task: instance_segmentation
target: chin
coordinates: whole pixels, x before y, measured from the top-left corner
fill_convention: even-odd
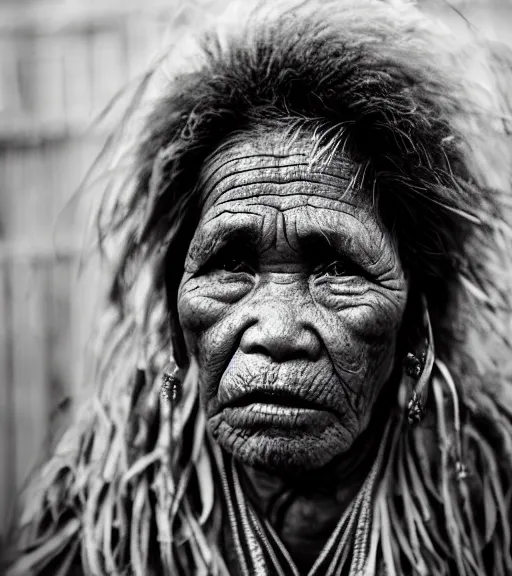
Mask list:
[[[255,431],[249,429],[235,428],[225,421],[212,418],[209,422],[210,432],[219,446],[243,464],[270,472],[285,474],[319,469],[328,464],[335,458],[346,452],[352,446],[354,437],[345,429],[339,425],[335,426],[329,426],[320,431],[308,432],[303,430],[295,432],[287,430],[269,429]]]

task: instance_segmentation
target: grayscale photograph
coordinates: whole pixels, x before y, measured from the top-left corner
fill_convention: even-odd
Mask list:
[[[0,0],[0,576],[512,576],[512,0]]]

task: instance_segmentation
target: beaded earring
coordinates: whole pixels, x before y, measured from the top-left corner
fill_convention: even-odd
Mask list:
[[[171,372],[165,372],[162,377],[161,393],[164,398],[170,402],[173,408],[180,400],[182,391],[181,388],[182,384],[181,380],[178,376],[179,368],[173,363],[175,367]]]
[[[432,329],[426,299],[422,296],[423,310],[423,328],[427,335],[423,343],[423,349],[418,353],[408,352],[403,363],[403,376],[407,380],[408,388],[411,392],[407,405],[407,413],[409,424],[416,424],[424,418],[426,411],[430,379],[434,364],[435,356]]]

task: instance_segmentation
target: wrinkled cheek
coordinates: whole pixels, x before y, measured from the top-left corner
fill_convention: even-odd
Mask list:
[[[226,278],[209,277],[207,278],[190,278],[183,281],[178,292],[178,309],[180,324],[191,332],[198,333],[207,329],[217,322],[220,318],[224,316],[229,308],[243,298],[251,288],[251,282],[243,278],[232,281]]]
[[[384,298],[372,298],[369,304],[359,307],[340,315],[340,319],[346,326],[351,338],[364,350],[369,359],[373,361],[378,365],[390,356],[394,356],[397,336],[401,325],[406,302],[401,305],[393,305]]]
[[[367,412],[371,409],[384,385],[390,379],[395,363],[396,344],[394,335],[390,335],[389,338],[380,345],[371,346],[366,352],[368,359],[368,369],[367,386],[364,387],[362,398],[366,405],[365,412]]]
[[[180,325],[183,331],[188,353],[195,358],[199,368],[199,379],[201,399],[203,403],[207,403],[210,396],[214,393],[213,386],[215,370],[215,364],[211,358],[216,346],[211,337],[212,327],[222,315],[224,307],[211,299],[195,295],[193,291],[181,291],[178,297],[178,312]],[[205,370],[206,365],[209,369]]]
[[[328,345],[335,370],[340,381],[345,385],[346,393],[350,395],[355,410],[362,426],[366,425],[373,406],[384,384],[390,378],[395,362],[396,340],[396,329],[390,330],[390,325],[381,324],[382,329],[377,329],[376,323],[370,321],[365,329],[364,315],[344,314],[338,320],[336,329],[331,334],[336,334],[335,339],[331,335]]]
[[[335,362],[335,368],[340,382],[344,387],[346,401],[350,403],[352,409],[350,413],[354,416],[344,424],[357,436],[368,426],[373,412],[376,406],[378,397],[384,385],[391,375],[394,364],[393,346],[377,350],[362,346],[359,353],[360,360],[354,363],[358,365],[353,372],[347,372],[345,358],[340,362]]]
[[[185,294],[180,297],[178,309],[180,321],[189,353],[196,358],[199,370],[200,397],[207,415],[215,413],[218,408],[218,402],[217,395],[219,383],[233,353],[240,329],[240,319],[235,315],[231,314],[229,305],[210,298]]]
[[[402,315],[399,316],[398,320],[396,316],[391,317],[388,315],[386,319],[368,336],[363,340],[367,350],[366,354],[369,359],[369,370],[374,374],[374,384],[371,390],[371,397],[375,400],[385,382],[389,379],[395,366],[396,362],[401,360],[396,358],[397,345],[397,341]]]
[[[214,299],[197,294],[196,295],[193,290],[178,294],[178,309],[179,321],[183,330],[195,336],[199,335],[207,330],[221,318],[226,308],[225,304]]]

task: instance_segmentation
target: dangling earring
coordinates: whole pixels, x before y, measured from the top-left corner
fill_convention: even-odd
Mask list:
[[[406,355],[403,365],[404,378],[408,380],[408,390],[412,390],[407,405],[407,413],[409,424],[416,424],[424,418],[426,411],[430,378],[435,358],[432,329],[426,299],[422,295],[423,311],[423,327],[427,334],[427,337],[424,342],[424,349],[418,354],[410,352]]]
[[[162,377],[161,395],[170,402],[172,407],[179,403],[181,396],[181,388],[182,382],[178,375],[179,369],[171,358],[171,363],[175,367],[169,372],[165,372]]]

